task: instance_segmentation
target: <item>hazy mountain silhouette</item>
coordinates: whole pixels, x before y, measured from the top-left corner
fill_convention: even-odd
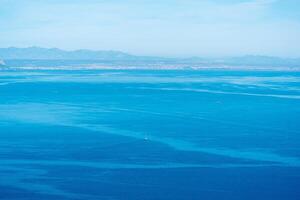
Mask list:
[[[19,48],[11,47],[9,48],[0,48],[0,57],[3,59],[119,59],[134,58],[134,56],[118,51],[101,51],[83,50],[67,51],[56,48],[45,48],[37,47]]]
[[[134,62],[149,62],[158,64],[161,62],[165,63],[178,64],[191,64],[208,65],[206,66],[215,65],[233,65],[244,66],[242,65],[251,66],[281,66],[300,67],[300,59],[282,58],[279,57],[261,56],[250,55],[238,57],[218,58],[202,58],[198,57],[182,58],[170,58],[147,56],[137,56],[126,53],[119,51],[97,51],[82,49],[81,50],[67,51],[56,48],[48,48],[34,47],[22,48],[11,47],[7,48],[0,48],[0,59],[5,60],[35,60],[35,62],[31,62],[32,66],[36,63],[41,64],[42,60],[90,60],[90,64],[92,60],[101,61],[106,61],[123,62],[127,61]],[[4,62],[0,62],[0,66],[4,64]]]

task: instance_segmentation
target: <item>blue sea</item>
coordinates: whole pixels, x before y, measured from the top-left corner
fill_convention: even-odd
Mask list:
[[[0,75],[0,199],[9,200],[201,200],[300,200],[300,72],[292,71],[180,70],[83,70],[79,71],[61,70],[1,70]]]

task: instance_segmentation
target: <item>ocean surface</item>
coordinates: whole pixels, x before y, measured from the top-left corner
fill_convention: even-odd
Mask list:
[[[300,200],[300,72],[211,70],[196,71],[114,70],[59,71],[51,70],[1,70],[0,75],[0,199],[13,200],[162,200]]]

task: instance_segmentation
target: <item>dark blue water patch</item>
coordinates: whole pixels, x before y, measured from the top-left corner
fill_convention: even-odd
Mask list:
[[[35,192],[33,192],[29,190],[12,187],[10,187],[4,186],[0,184],[0,199],[4,199],[23,200],[38,200],[42,199],[47,200],[70,200],[71,198],[58,195],[48,194],[42,194]]]
[[[28,184],[36,184],[40,183],[56,187],[58,189],[65,192],[78,195],[79,199],[86,199],[79,196],[88,195],[95,198],[110,197],[113,199],[175,199],[181,200],[186,199],[205,199],[209,200],[228,199],[238,200],[245,199],[273,199],[277,200],[286,199],[295,200],[299,199],[299,189],[298,191],[300,177],[296,175],[300,173],[298,168],[234,168],[226,169],[204,168],[163,169],[129,169],[101,170],[89,168],[71,167],[60,167],[47,167],[48,173],[42,177],[35,180],[28,180]]]

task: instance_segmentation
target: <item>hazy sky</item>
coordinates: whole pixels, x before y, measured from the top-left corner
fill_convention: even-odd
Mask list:
[[[140,55],[187,56],[224,56],[253,54],[296,57],[300,57],[300,0],[294,0],[0,0],[0,47],[7,47],[11,46],[24,47],[31,46],[56,47],[66,49],[77,49],[81,48],[103,50],[119,50]]]

